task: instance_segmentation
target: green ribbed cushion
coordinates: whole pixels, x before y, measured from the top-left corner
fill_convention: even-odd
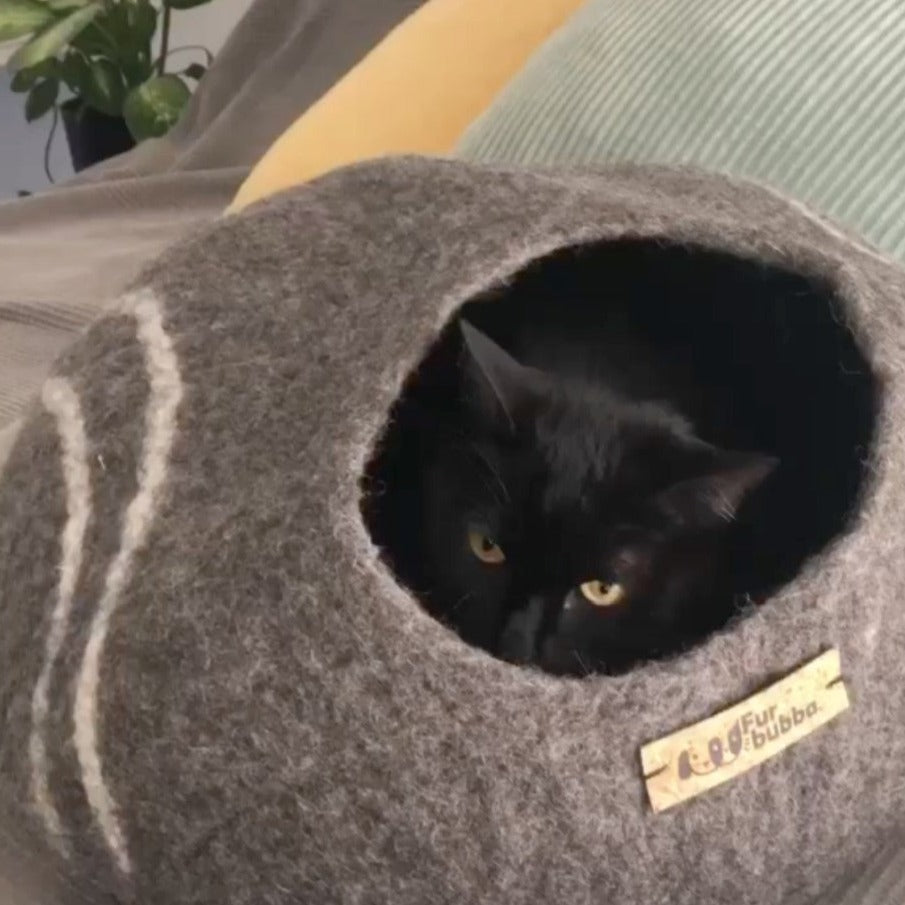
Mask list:
[[[529,165],[601,164],[623,161],[687,163],[770,184],[824,212],[858,232],[879,247],[905,260],[905,2],[901,0],[591,0],[545,45],[461,141],[459,152],[470,160]]]

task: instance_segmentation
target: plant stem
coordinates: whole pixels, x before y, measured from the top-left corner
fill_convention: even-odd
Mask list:
[[[59,109],[57,105],[53,106],[53,119],[50,131],[44,149],[44,156],[43,160],[45,173],[51,185],[55,183],[50,167],[50,158],[51,150],[59,119]]]
[[[169,45],[171,21],[171,9],[168,0],[162,0],[163,12],[161,35],[161,40],[160,55],[158,63],[158,75],[162,76],[164,74],[166,61],[169,50]]]

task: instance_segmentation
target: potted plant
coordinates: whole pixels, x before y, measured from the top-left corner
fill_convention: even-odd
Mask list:
[[[170,58],[180,50],[202,51],[208,65],[211,58],[206,48],[170,48],[172,12],[202,5],[211,0],[0,0],[0,40],[25,39],[6,64],[13,74],[11,89],[25,94],[25,117],[30,122],[52,112],[51,138],[61,113],[75,171],[126,150],[144,139],[165,134],[176,122],[191,94],[189,82],[201,80],[207,65],[196,62],[174,69]]]

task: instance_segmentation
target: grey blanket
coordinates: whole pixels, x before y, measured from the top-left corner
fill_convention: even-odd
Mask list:
[[[406,160],[352,168],[226,222],[168,252],[61,360],[17,442],[0,485],[0,662],[0,795],[4,837],[27,833],[67,878],[128,903],[288,905],[300,902],[557,904],[796,905],[837,892],[905,826],[905,688],[898,677],[905,645],[903,496],[905,384],[904,276],[897,268],[773,193],[669,169],[554,176],[475,169],[463,164]],[[423,612],[386,569],[361,520],[359,480],[402,382],[460,304],[557,248],[624,236],[700,245],[791,269],[829,285],[884,389],[867,487],[850,530],[756,613],[678,660],[646,666],[623,677],[559,681],[504,664],[468,647]],[[771,761],[689,804],[655,816],[645,802],[638,766],[639,745],[732,704],[830,646],[839,648],[854,706],[844,716]]]
[[[273,140],[392,28],[424,0],[384,0],[362,3],[357,0],[257,0],[233,33],[200,86],[182,120],[166,138],[145,143],[129,153],[80,175],[72,184],[40,196],[0,204],[0,467],[5,454],[4,431],[19,415],[27,399],[37,390],[52,360],[80,329],[97,316],[138,272],[164,248],[221,214],[252,166]]]

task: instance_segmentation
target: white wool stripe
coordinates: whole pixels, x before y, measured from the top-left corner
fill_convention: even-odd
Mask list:
[[[78,396],[70,383],[64,379],[50,379],[43,386],[42,399],[45,409],[55,418],[61,443],[62,469],[65,486],[67,518],[61,538],[61,557],[56,600],[45,644],[43,664],[32,696],[29,752],[31,775],[31,795],[36,809],[53,843],[63,855],[69,854],[63,836],[60,816],[53,803],[49,787],[45,733],[49,707],[49,689],[55,666],[67,634],[76,586],[81,569],[84,537],[91,512],[91,487],[85,424]]]
[[[119,549],[110,565],[86,646],[76,689],[74,712],[74,741],[88,803],[119,869],[124,873],[131,873],[131,862],[116,804],[104,778],[98,743],[98,694],[102,657],[111,619],[116,610],[136,553],[144,543],[153,521],[160,491],[166,480],[170,454],[176,430],[176,414],[184,391],[178,361],[170,338],[164,328],[159,303],[150,291],[142,291],[127,297],[123,308],[136,317],[138,338],[143,346],[150,387],[145,424],[146,431],[138,473],[138,488],[124,515]]]

